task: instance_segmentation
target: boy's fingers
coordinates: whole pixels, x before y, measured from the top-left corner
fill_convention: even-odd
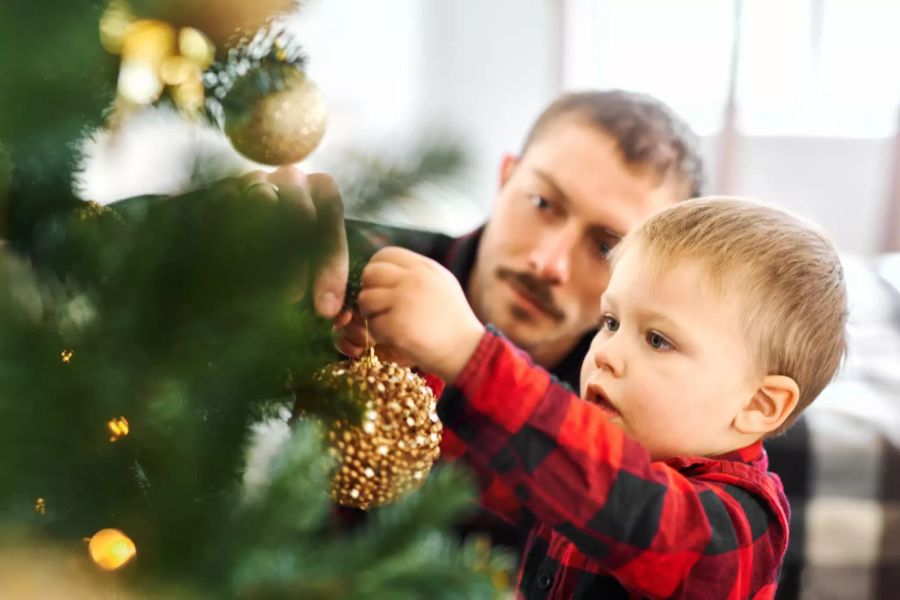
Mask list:
[[[392,348],[396,340],[391,334],[391,330],[395,329],[394,325],[391,321],[393,314],[388,310],[373,315],[368,318],[369,327],[369,331],[374,334],[381,344]]]
[[[362,272],[360,280],[363,288],[370,287],[393,287],[402,281],[405,273],[406,269],[391,262],[371,262],[366,265]]]
[[[358,297],[359,312],[361,316],[369,320],[370,330],[372,325],[372,318],[389,310],[392,306],[395,299],[395,295],[390,289],[382,288],[372,288],[368,289],[364,288],[360,293]]]
[[[391,263],[405,267],[412,267],[422,261],[424,257],[410,250],[395,246],[388,246],[377,251],[370,260],[368,264]]]
[[[337,314],[332,320],[333,324],[333,328],[338,329],[343,328],[349,324],[353,318],[353,312],[349,310],[344,310]]]
[[[336,349],[343,354],[349,357],[354,358],[359,357],[365,351],[365,347],[351,342],[341,337],[335,344]]]
[[[351,343],[364,347],[366,343],[373,344],[374,342],[370,333],[365,325],[351,324],[340,330],[340,338],[348,340]]]

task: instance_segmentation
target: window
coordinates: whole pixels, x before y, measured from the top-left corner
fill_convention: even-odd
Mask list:
[[[895,131],[900,93],[900,37],[895,32],[900,20],[900,2],[893,0],[617,0],[567,0],[564,86],[568,88],[618,87],[645,91],[666,101],[701,134],[710,135],[719,131],[733,74],[739,129],[744,133],[758,135],[805,135],[858,137],[886,137]],[[736,38],[738,42],[734,75],[731,64]]]

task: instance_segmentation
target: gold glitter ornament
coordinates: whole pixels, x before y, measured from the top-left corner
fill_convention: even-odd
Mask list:
[[[314,150],[325,133],[326,113],[324,101],[317,88],[304,73],[298,72],[285,80],[285,89],[264,96],[246,111],[227,111],[225,117],[225,132],[235,149],[246,157],[256,162],[271,165],[284,165],[299,162]]]
[[[393,501],[403,494],[421,485],[439,456],[442,427],[436,412],[436,399],[433,392],[422,377],[392,362],[380,362],[371,348],[362,358],[327,365],[316,374],[316,380],[334,389],[350,389],[363,404],[363,422],[356,427],[343,420],[334,421],[328,433],[331,450],[340,460],[331,483],[331,496],[341,505],[367,510]]]

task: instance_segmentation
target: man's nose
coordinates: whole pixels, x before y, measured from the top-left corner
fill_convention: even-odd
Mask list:
[[[573,227],[562,227],[546,234],[540,238],[529,256],[530,266],[535,273],[542,278],[557,284],[568,282],[570,276],[572,255],[578,240],[578,233]]]

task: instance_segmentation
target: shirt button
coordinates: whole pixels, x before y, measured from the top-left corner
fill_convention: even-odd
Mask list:
[[[549,590],[553,583],[553,576],[551,573],[544,571],[538,573],[536,580],[536,587],[540,590]]]

